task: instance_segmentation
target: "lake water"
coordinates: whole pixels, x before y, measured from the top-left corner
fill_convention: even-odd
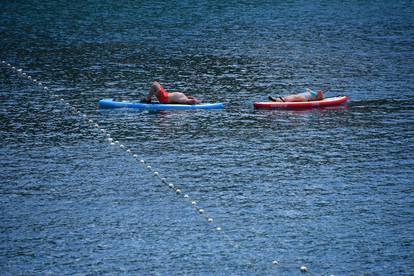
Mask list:
[[[301,275],[300,266],[306,266],[311,275],[412,275],[414,260],[414,5],[411,1],[83,1],[1,1],[0,6],[0,59],[6,63],[0,65],[1,176],[0,195],[0,273],[6,275]],[[179,90],[208,102],[223,102],[226,108],[216,111],[185,111],[145,112],[98,109],[98,99],[138,100],[144,96],[153,80],[158,80],[170,91]],[[324,90],[326,96],[349,95],[349,102],[341,107],[298,111],[253,110],[252,102],[267,100],[267,96],[302,92],[307,87]],[[183,192],[178,195],[145,168],[147,164]],[[45,90],[16,71],[11,66],[41,81],[50,90]],[[109,145],[106,133],[126,148]]]

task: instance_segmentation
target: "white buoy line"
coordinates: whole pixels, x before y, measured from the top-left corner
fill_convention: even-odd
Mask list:
[[[112,146],[116,146],[123,150],[135,159],[136,161],[141,167],[149,172],[170,190],[174,192],[177,196],[182,198],[185,202],[189,203],[197,215],[201,217],[205,222],[212,226],[212,229],[216,232],[220,233],[225,239],[235,249],[240,248],[240,244],[231,239],[225,231],[220,226],[216,225],[212,216],[210,215],[199,205],[198,201],[193,198],[187,193],[184,192],[180,186],[169,181],[164,177],[148,163],[131,149],[114,138],[111,135],[108,131],[99,125],[99,123],[89,117],[71,105],[63,98],[57,94],[51,93],[51,96],[58,100],[68,109],[82,118],[92,127],[99,131],[104,136],[106,141]],[[23,69],[19,69],[3,60],[0,64],[5,65],[18,74],[18,75],[26,78],[46,91],[51,91],[48,87],[44,85],[39,81],[23,71]],[[304,273],[306,272],[312,274],[305,265],[300,265],[299,270]],[[274,268],[283,265],[277,260],[273,260],[271,264]]]

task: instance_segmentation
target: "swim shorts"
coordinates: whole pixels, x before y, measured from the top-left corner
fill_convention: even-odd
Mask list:
[[[168,102],[168,92],[166,92],[164,88],[160,85],[160,90],[157,96],[158,101],[163,104],[169,103]]]
[[[306,101],[314,101],[318,100],[318,96],[316,91],[309,89],[310,90],[300,94],[305,98]]]

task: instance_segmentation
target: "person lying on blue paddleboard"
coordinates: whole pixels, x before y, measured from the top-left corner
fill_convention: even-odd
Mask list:
[[[275,97],[269,96],[269,100],[277,102],[302,102],[315,101],[322,100],[324,97],[323,92],[319,90],[315,91],[312,90],[308,88],[305,89],[307,90],[303,93],[298,94],[294,94],[282,97]]]
[[[146,98],[142,99],[141,102],[146,103],[151,103],[151,100],[152,96],[155,96],[161,104],[188,104],[192,105],[196,104],[201,103],[201,100],[195,99],[196,98],[190,96],[186,96],[185,94],[180,92],[176,92],[168,93],[162,86],[159,82],[155,81],[154,81],[151,86],[147,95]]]

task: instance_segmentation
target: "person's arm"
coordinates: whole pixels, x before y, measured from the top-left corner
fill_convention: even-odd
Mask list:
[[[144,99],[146,102],[150,103],[153,95],[153,92],[151,88],[147,95]]]
[[[146,102],[150,103],[153,95],[156,96],[160,89],[160,84],[156,81],[154,81],[151,86],[145,99],[146,101]]]

